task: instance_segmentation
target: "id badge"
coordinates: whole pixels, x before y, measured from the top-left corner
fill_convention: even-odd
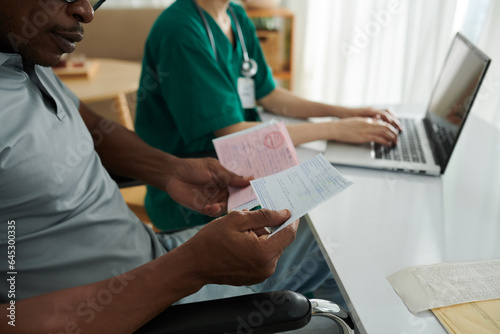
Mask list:
[[[250,78],[246,77],[239,77],[237,82],[238,86],[238,92],[242,105],[244,109],[250,108],[254,108],[256,106],[255,101],[255,91],[254,80]]]

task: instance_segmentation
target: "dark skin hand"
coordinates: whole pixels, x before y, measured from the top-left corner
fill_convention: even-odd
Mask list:
[[[93,138],[96,150],[99,155],[104,166],[109,170],[119,175],[125,176],[140,180],[166,192],[179,204],[209,216],[216,217],[227,212],[228,186],[241,187],[249,185],[250,178],[239,176],[225,169],[217,160],[212,158],[198,159],[184,159],[178,158],[148,145],[133,132],[120,125],[105,119],[88,108],[84,103],[80,102],[80,114]]]
[[[205,280],[218,284],[248,285],[262,282],[274,272],[278,259],[285,247],[294,240],[298,225],[297,221],[285,228],[285,233],[278,233],[271,238],[268,237],[268,233],[263,232],[265,227],[278,226],[290,217],[290,212],[286,210],[276,212],[265,209],[254,211],[232,211],[226,216],[217,219],[209,223],[197,234],[183,245],[193,249],[192,259],[196,259],[193,263]],[[231,229],[226,228],[227,220],[232,223]]]
[[[228,186],[241,187],[248,186],[250,178],[243,178],[235,174],[224,169],[216,159],[208,158],[204,159],[179,159],[177,164],[170,168],[165,191],[178,203],[212,217],[216,217],[223,213],[227,212]]]

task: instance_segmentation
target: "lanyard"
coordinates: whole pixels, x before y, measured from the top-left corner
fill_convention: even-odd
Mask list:
[[[255,75],[258,69],[257,63],[253,59],[249,58],[248,52],[246,46],[240,24],[231,6],[228,7],[229,12],[235,23],[238,36],[242,50],[243,56],[243,61],[241,70],[241,74],[247,77],[251,77]],[[212,31],[204,14],[203,11],[196,1],[197,0],[193,0],[193,4],[194,3],[204,23],[211,45],[214,55],[214,56],[217,61],[217,54],[216,47]]]

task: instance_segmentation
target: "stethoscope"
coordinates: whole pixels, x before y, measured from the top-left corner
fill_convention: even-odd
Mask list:
[[[241,74],[246,77],[253,77],[257,73],[258,67],[257,63],[249,57],[240,24],[231,6],[227,7],[235,23],[238,36],[242,49],[243,57],[243,61],[241,70]],[[217,59],[217,54],[216,47],[212,31],[204,14],[203,11],[196,1],[197,0],[192,0],[196,7],[204,23],[214,54],[216,61]]]

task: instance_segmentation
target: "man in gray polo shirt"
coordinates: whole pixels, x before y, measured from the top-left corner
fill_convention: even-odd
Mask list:
[[[96,115],[60,82],[49,67],[58,62],[62,53],[71,53],[83,36],[82,23],[92,22],[96,1],[82,0],[0,0],[0,255],[0,276],[0,333],[13,331],[54,333],[64,332],[117,333],[130,332],[151,319],[174,302],[222,297],[272,289],[313,290],[331,275],[312,237],[304,234],[297,240],[299,252],[285,253],[276,270],[277,261],[285,248],[294,240],[297,226],[293,225],[269,239],[263,233],[263,227],[279,225],[288,219],[290,213],[265,210],[250,212],[233,212],[203,227],[189,229],[176,234],[157,236],[128,209],[117,187],[103,167],[122,175],[134,177],[166,191],[180,204],[216,217],[226,211],[227,185],[245,186],[249,181],[226,171],[215,159],[179,159],[148,146],[133,133]],[[274,272],[274,279],[253,286],[269,277]],[[9,322],[13,307],[15,323]]]

